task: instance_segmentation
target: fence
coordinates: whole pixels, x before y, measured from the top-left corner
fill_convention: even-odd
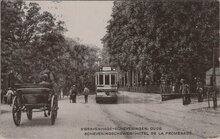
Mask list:
[[[147,93],[163,94],[179,94],[180,92],[179,86],[176,86],[174,87],[170,85],[146,85],[148,86],[144,86],[136,87],[137,86],[129,87],[120,87],[119,90],[122,91],[138,92]]]
[[[129,87],[121,87],[120,86],[119,91],[126,91],[135,92],[148,93],[161,94],[161,99],[162,101],[176,98],[181,97],[181,94],[179,90],[180,90],[180,86],[174,86],[176,87],[169,85],[146,85],[148,86],[135,87],[137,86]]]
[[[132,87],[120,87],[119,90],[122,91],[139,92],[144,93],[151,93],[160,94],[161,90],[160,92],[161,88],[160,90],[160,85],[147,85],[149,86],[135,87],[136,86]]]

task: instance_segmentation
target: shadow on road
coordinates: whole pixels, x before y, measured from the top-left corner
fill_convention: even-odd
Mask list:
[[[1,110],[1,114],[3,114],[11,112],[12,111],[5,110]]]

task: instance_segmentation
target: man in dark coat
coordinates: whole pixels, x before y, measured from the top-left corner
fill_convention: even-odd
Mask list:
[[[180,82],[181,82],[180,91],[182,93],[183,99],[183,105],[186,105],[191,103],[190,94],[189,86],[190,85],[186,84],[185,79],[181,79]]]
[[[71,103],[76,103],[77,90],[75,85],[73,85],[70,91],[70,103],[73,102]]]
[[[8,79],[9,83],[8,86],[12,88],[14,87],[15,78],[13,70],[10,70],[9,74],[8,75]]]
[[[88,96],[90,92],[88,88],[85,86],[83,92],[84,97],[85,99],[85,103],[88,103]]]
[[[198,97],[198,102],[203,102],[203,91],[204,91],[202,82],[199,80],[197,82],[197,86],[196,90]]]

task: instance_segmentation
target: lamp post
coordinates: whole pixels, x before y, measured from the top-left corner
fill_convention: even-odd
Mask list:
[[[216,55],[215,54],[217,50],[217,53],[219,49],[214,47],[213,48],[213,73],[212,78],[213,76],[212,80],[213,90],[213,107],[216,108],[217,106],[217,98],[216,83],[216,76],[215,73],[216,75],[215,70],[215,61]]]
[[[213,46],[213,61],[212,59],[213,63],[213,72],[212,77],[213,75],[212,82],[213,87],[217,86],[216,85],[215,72],[215,48]]]

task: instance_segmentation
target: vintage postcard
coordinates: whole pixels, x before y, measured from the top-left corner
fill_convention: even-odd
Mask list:
[[[1,94],[0,117],[0,139],[215,139],[220,138],[220,99],[219,94],[220,80],[219,31],[219,0],[114,0],[86,1],[68,0],[1,0]]]

